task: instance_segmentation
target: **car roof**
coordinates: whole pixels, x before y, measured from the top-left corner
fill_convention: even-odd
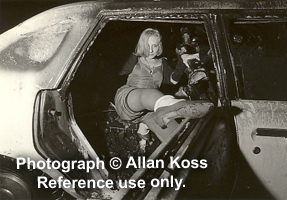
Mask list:
[[[287,0],[268,0],[261,1],[255,0],[232,0],[234,1],[226,0],[202,0],[204,1],[196,0],[187,1],[175,0],[151,0],[147,1],[147,0],[143,1],[139,0],[98,0],[96,1],[83,1],[77,3],[81,3],[102,4],[107,9],[125,9],[129,8],[133,9],[148,8],[152,9],[159,8],[167,9],[170,8],[196,9],[209,9],[207,10],[215,9],[213,10],[220,9],[251,9],[287,9]]]

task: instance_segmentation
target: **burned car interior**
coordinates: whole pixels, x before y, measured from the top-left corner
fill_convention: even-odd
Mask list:
[[[64,95],[66,99],[62,99],[61,94],[56,91],[44,91],[37,101],[41,103],[41,98],[51,99],[50,104],[44,105],[41,113],[45,118],[45,111],[52,106],[57,108],[56,98],[62,110],[68,110],[66,119],[51,120],[57,127],[57,132],[49,134],[49,126],[43,126],[43,137],[40,141],[46,154],[63,160],[72,155],[74,159],[92,159],[99,158],[107,162],[112,157],[119,157],[125,162],[131,157],[145,156],[153,159],[170,155],[175,155],[186,147],[194,149],[187,154],[193,158],[207,156],[211,166],[208,170],[191,172],[193,176],[201,180],[201,184],[191,183],[193,187],[199,189],[191,191],[194,197],[209,197],[218,192],[218,196],[234,191],[234,196],[240,197],[241,188],[235,191],[231,181],[246,181],[240,174],[236,159],[238,151],[236,129],[234,119],[242,110],[232,111],[221,109],[224,90],[222,83],[228,68],[229,78],[235,82],[233,90],[227,91],[235,95],[227,98],[229,102],[234,101],[236,106],[237,100],[266,100],[271,99],[286,100],[286,80],[284,76],[286,71],[286,24],[284,19],[271,20],[267,17],[229,16],[225,18],[225,40],[227,49],[225,49],[228,58],[231,70],[227,67],[222,70],[219,66],[217,44],[212,39],[210,27],[198,14],[186,19],[175,19],[171,17],[145,20],[138,18],[132,20],[104,19],[100,28],[93,30],[93,38],[86,47],[79,63],[75,64],[74,72]],[[158,29],[162,36],[163,52],[161,56],[166,58],[171,67],[175,67],[178,57],[178,53],[185,42],[194,47],[199,54],[200,63],[190,59],[185,73],[177,85],[162,85],[161,90],[164,94],[170,94],[178,98],[194,100],[206,100],[212,102],[216,107],[206,118],[190,120],[186,119],[177,119],[179,132],[168,139],[168,143],[155,132],[151,131],[151,135],[148,139],[144,151],[140,147],[141,138],[137,134],[139,120],[127,121],[120,119],[115,110],[114,100],[117,89],[126,83],[128,75],[120,75],[123,66],[129,57],[134,52],[140,33],[147,28],[153,28]],[[148,172],[133,168],[116,170],[108,169],[99,173],[104,177],[116,180],[133,178],[137,174],[146,177],[154,177],[155,169]],[[254,178],[255,183],[250,183],[261,188],[257,194],[261,197],[270,195],[263,188],[258,179]],[[83,177],[87,178],[91,175],[75,171],[69,173],[73,177]],[[66,132],[60,129],[65,126],[68,119],[72,122]],[[250,177],[255,177],[254,173],[247,166]],[[239,121],[245,129],[248,122]],[[226,189],[219,192],[220,185],[224,185]],[[193,141],[193,133],[197,133]],[[136,194],[141,196],[139,189]],[[200,189],[200,185],[207,186]],[[267,101],[262,104],[269,105]],[[246,121],[250,113],[247,113]]]
[[[199,53],[205,63],[195,67],[204,69],[206,79],[200,78],[196,83],[188,84],[190,73],[185,73],[178,85],[174,86],[170,85],[163,85],[161,89],[165,94],[174,94],[184,87],[189,96],[180,96],[177,98],[205,99],[217,103],[216,84],[216,77],[211,56],[206,54],[211,51],[210,49],[203,21],[195,21],[195,23],[155,22],[119,21],[112,21],[108,22],[96,39],[94,43],[86,54],[79,67],[71,84],[70,90],[72,95],[74,115],[77,123],[95,150],[99,157],[103,158],[111,156],[121,156],[125,157],[139,155],[140,153],[138,142],[140,140],[136,133],[138,124],[135,122],[121,120],[115,111],[114,106],[114,97],[117,89],[126,83],[127,76],[118,74],[127,59],[134,51],[140,33],[146,28],[150,27],[158,29],[163,37],[162,41],[164,50],[162,56],[166,57],[172,67],[174,67],[177,61],[176,46],[183,42],[182,33],[183,29],[188,30],[193,41],[199,48]],[[162,142],[153,134],[147,145],[145,155],[150,155],[157,147]],[[124,176],[129,177],[126,173]]]

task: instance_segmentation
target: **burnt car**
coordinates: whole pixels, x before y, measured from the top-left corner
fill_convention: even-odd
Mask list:
[[[287,174],[286,170],[287,158],[287,78],[287,26],[286,1],[94,1],[64,5],[48,10],[29,19],[0,35],[0,69],[1,113],[0,132],[1,136],[0,189],[0,199],[6,199],[177,199],[191,198],[200,199],[246,199],[287,199]],[[121,120],[114,109],[114,97],[117,89],[125,83],[127,77],[119,75],[121,68],[134,49],[140,34],[144,29],[150,27],[158,29],[163,37],[164,55],[171,64],[177,60],[176,51],[177,44],[186,42],[196,47],[202,62],[192,63],[195,67],[189,70],[177,86],[162,86],[162,92],[193,100],[206,100],[214,103],[215,108],[202,119],[178,119],[176,128],[169,131],[163,139],[157,130],[153,130],[143,152],[139,144],[141,140],[137,134],[138,122]],[[163,167],[141,167],[139,165],[129,168],[112,169],[110,165],[112,159],[118,158],[126,164],[132,156],[139,163],[144,164],[144,159],[164,161]],[[108,187],[63,186],[64,179],[67,183],[76,180],[112,180]],[[183,180],[184,184],[177,191],[174,186],[156,187],[150,183],[154,178],[158,180],[167,179]],[[170,157],[178,157],[178,163],[195,160],[205,160],[204,165],[180,166],[170,167],[169,162]],[[146,186],[119,187],[118,180],[145,180]],[[95,167],[91,170],[85,170],[89,161],[104,163],[105,168]],[[49,187],[38,187],[43,179]],[[67,165],[74,163],[73,167]]]

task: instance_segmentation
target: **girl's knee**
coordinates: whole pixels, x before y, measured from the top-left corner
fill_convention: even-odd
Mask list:
[[[155,109],[154,108],[155,103],[158,99],[164,95],[163,93],[158,90],[154,89],[149,89],[143,92],[145,93],[142,93],[141,100],[141,101],[144,106],[145,104],[146,109],[151,110]]]

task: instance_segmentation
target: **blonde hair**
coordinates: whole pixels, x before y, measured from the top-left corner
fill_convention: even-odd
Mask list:
[[[135,49],[135,55],[139,56],[148,57],[149,53],[149,51],[148,40],[150,36],[154,36],[158,37],[160,41],[159,46],[159,50],[157,56],[161,55],[163,51],[162,43],[161,41],[162,37],[158,30],[150,28],[146,28],[141,34],[139,40]]]

